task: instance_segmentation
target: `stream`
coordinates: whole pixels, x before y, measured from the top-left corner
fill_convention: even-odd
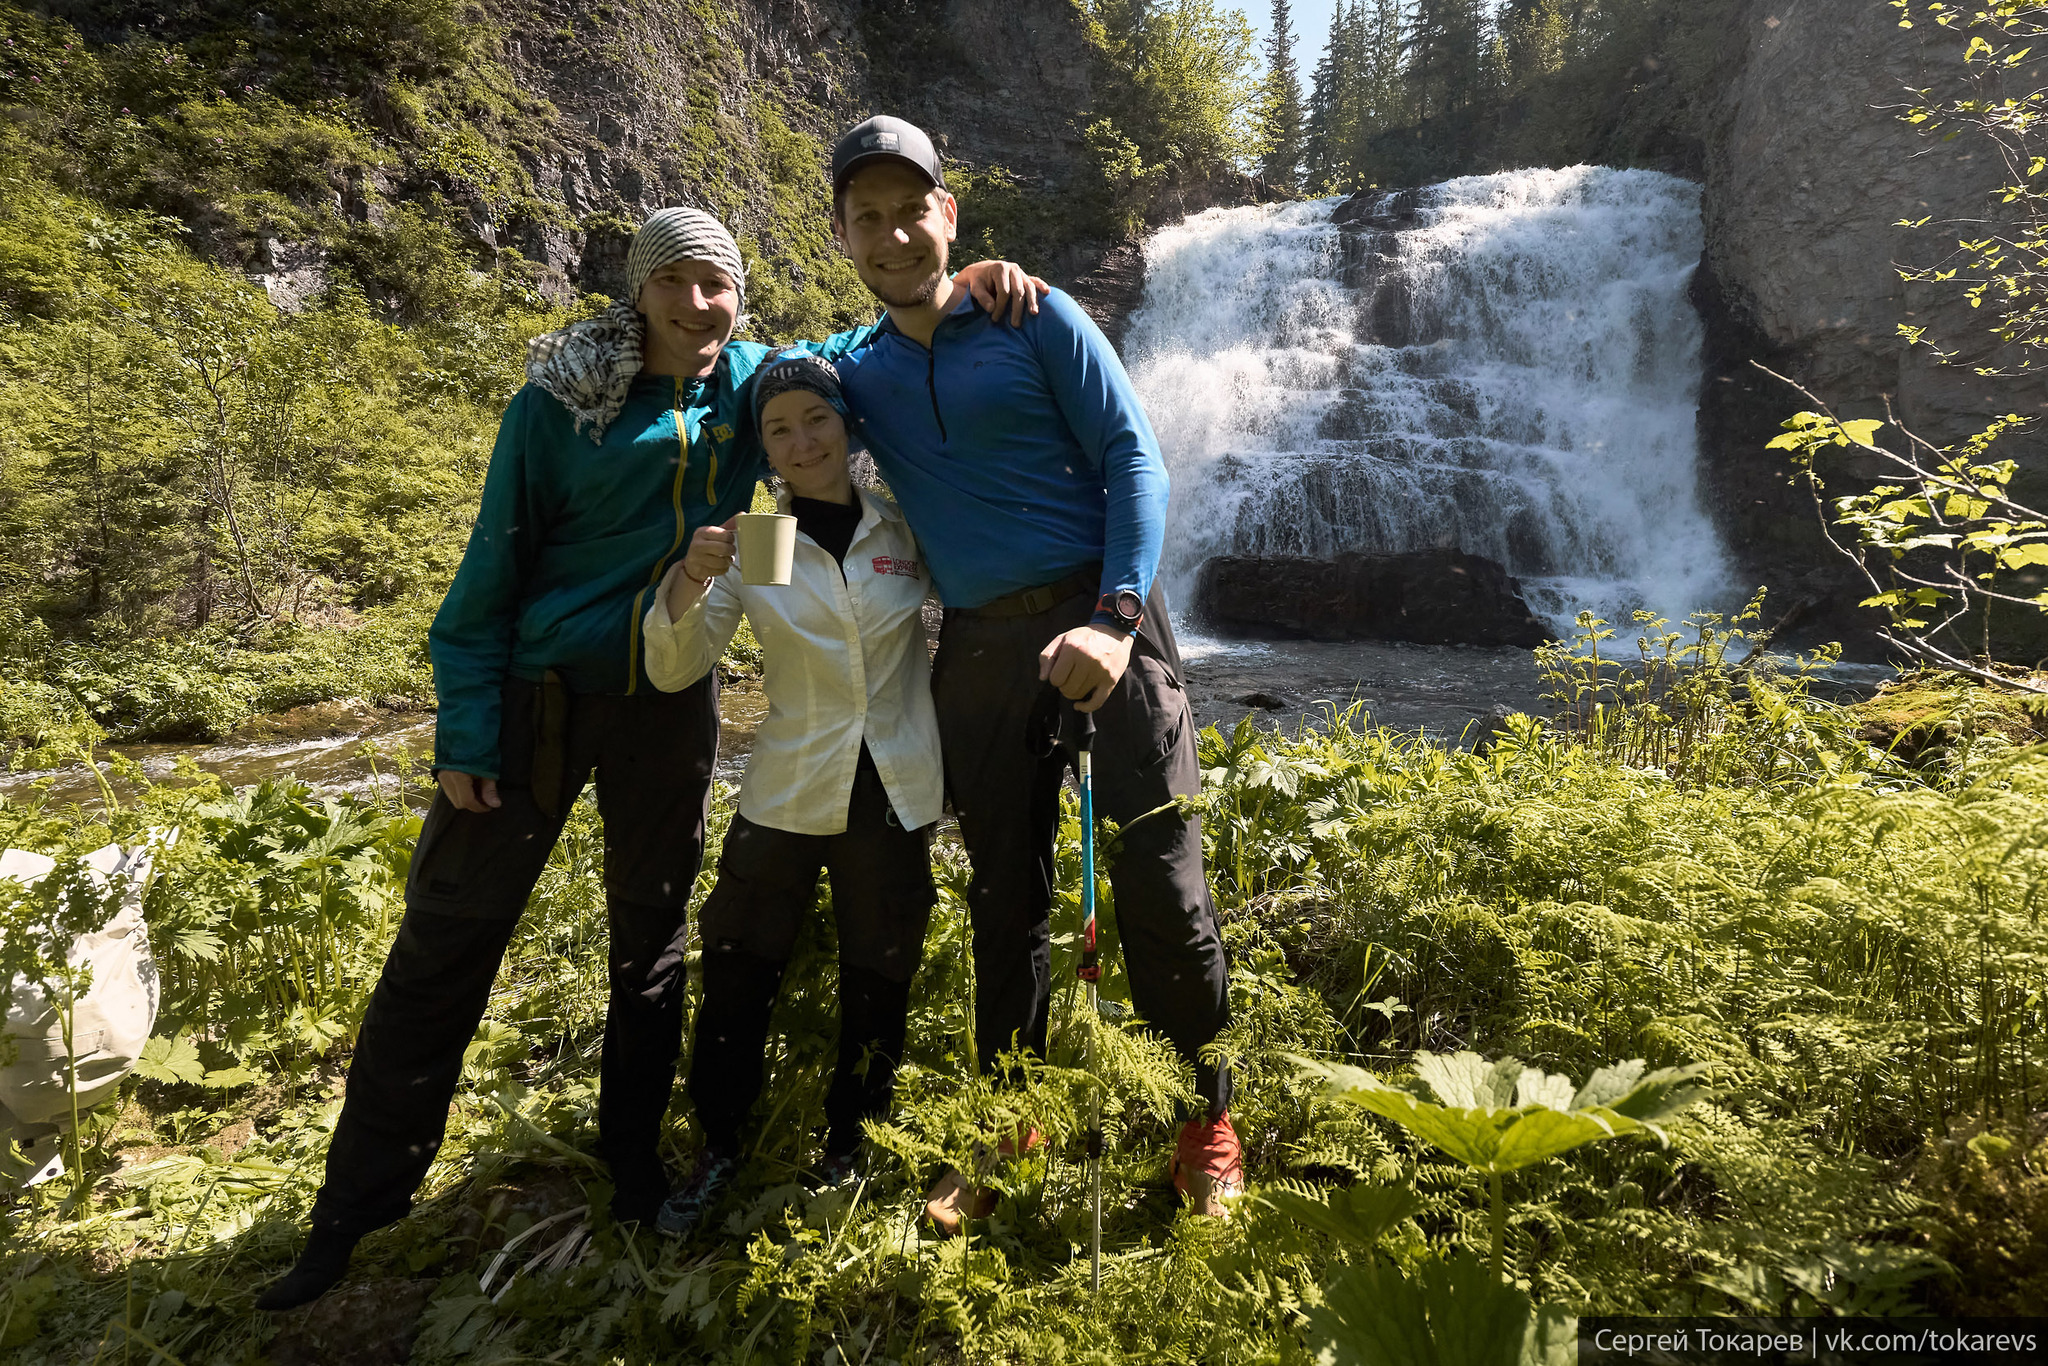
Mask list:
[[[1497,716],[1516,711],[1545,714],[1534,659],[1527,649],[1370,642],[1215,641],[1192,635],[1182,637],[1187,689],[1197,725],[1229,730],[1248,714],[1262,730],[1329,725],[1332,715],[1358,702],[1370,724],[1429,734],[1468,747],[1490,730]],[[391,713],[327,703],[256,721],[235,736],[216,743],[143,743],[111,746],[157,781],[172,775],[181,757],[237,787],[272,779],[294,779],[324,793],[366,796],[396,788],[396,757],[404,753],[422,770],[431,758],[434,718],[431,712]],[[721,742],[716,776],[736,785],[767,705],[758,679],[740,678],[721,688]],[[98,803],[98,781],[81,765],[55,770],[0,772],[0,795],[19,800],[45,787],[51,806]],[[1846,700],[1866,695],[1893,672],[1884,665],[1836,665],[1818,692]]]

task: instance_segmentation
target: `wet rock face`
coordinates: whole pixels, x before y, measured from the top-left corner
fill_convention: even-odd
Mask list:
[[[2048,379],[1984,379],[1972,367],[2006,360],[1957,285],[1906,285],[1896,264],[1930,265],[1996,208],[1988,196],[2006,175],[1993,147],[1970,134],[1944,144],[1892,116],[1919,89],[1959,93],[1965,35],[1926,22],[1901,30],[1895,8],[1865,0],[1751,0],[1736,40],[1746,47],[1722,98],[1720,135],[1710,140],[1704,201],[1706,249],[1692,292],[1708,329],[1699,421],[1704,491],[1731,546],[1760,581],[1790,581],[1830,562],[1809,497],[1786,484],[1783,454],[1762,449],[1786,416],[1812,405],[1806,398],[1753,369],[1755,359],[1797,379],[1845,416],[1883,417],[1887,395],[1904,424],[1937,443],[1953,442],[2002,412],[2048,413]],[[2048,483],[2048,432],[2001,442],[2004,452],[2032,470],[2036,490]],[[1896,331],[1901,322],[1923,327],[1962,354],[1955,365],[1939,366],[1928,348],[1907,348]],[[2033,90],[2048,76],[2046,62],[2014,83]],[[1932,221],[1919,231],[1895,224],[1925,216]],[[1849,480],[1878,472],[1844,470]]]
[[[1195,615],[1209,628],[1226,634],[1254,637],[1303,638],[1327,641],[1367,639],[1433,644],[1507,645],[1533,647],[1551,638],[1521,596],[1518,584],[1498,562],[1449,548],[1394,554],[1341,553],[1328,559],[1300,557],[1216,557],[1204,562],[1195,587]]]

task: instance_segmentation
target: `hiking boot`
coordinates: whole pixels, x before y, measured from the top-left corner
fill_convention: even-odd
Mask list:
[[[343,1278],[358,1238],[329,1229],[315,1228],[310,1234],[305,1248],[292,1268],[263,1291],[254,1303],[257,1310],[267,1312],[281,1312],[297,1308],[318,1298]]]
[[[1244,1193],[1244,1178],[1241,1145],[1226,1113],[1211,1120],[1190,1119],[1181,1128],[1170,1168],[1172,1179],[1194,1213],[1227,1219],[1229,1211],[1223,1202]]]
[[[966,1219],[986,1219],[993,1214],[999,1202],[999,1192],[953,1169],[948,1169],[927,1195],[926,1216],[942,1238],[957,1236]],[[976,1144],[977,1172],[983,1176],[992,1170],[998,1157],[1014,1157],[1021,1150],[1014,1135],[1003,1138],[992,1154],[985,1144]],[[1042,1145],[1042,1137],[1035,1128],[1025,1131],[1021,1151],[1029,1152]]]
[[[732,1183],[738,1166],[732,1157],[707,1151],[701,1155],[690,1177],[665,1200],[656,1217],[656,1227],[665,1235],[682,1238],[690,1236]]]
[[[669,1174],[658,1157],[647,1155],[636,1161],[613,1160],[608,1163],[613,1179],[614,1191],[610,1204],[611,1219],[618,1224],[638,1223],[642,1228],[653,1228],[663,1202],[670,1193]]]

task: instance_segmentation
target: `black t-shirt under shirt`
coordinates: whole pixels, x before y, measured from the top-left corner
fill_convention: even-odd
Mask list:
[[[844,558],[864,514],[857,495],[852,505],[792,496],[790,510],[798,518],[798,529],[831,555],[844,568]]]

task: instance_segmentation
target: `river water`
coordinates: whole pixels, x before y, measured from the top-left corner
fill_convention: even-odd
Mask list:
[[[1187,643],[1187,688],[1198,725],[1233,726],[1247,714],[1266,729],[1326,723],[1332,712],[1361,702],[1375,724],[1430,731],[1452,741],[1484,732],[1500,709],[1528,710],[1538,706],[1535,667],[1528,650],[1353,642],[1284,642],[1228,645],[1197,640]],[[431,713],[394,713],[333,705],[268,720],[243,735],[215,744],[138,744],[113,746],[114,751],[137,761],[154,780],[170,777],[182,757],[236,786],[289,777],[323,792],[367,795],[395,788],[401,753],[422,771],[431,761],[434,719]],[[720,778],[736,784],[767,704],[756,679],[729,680],[721,690]],[[0,794],[19,799],[44,790],[51,805],[99,804],[99,783],[82,765],[61,770],[0,773]],[[264,735],[279,730],[318,731],[273,738]]]

